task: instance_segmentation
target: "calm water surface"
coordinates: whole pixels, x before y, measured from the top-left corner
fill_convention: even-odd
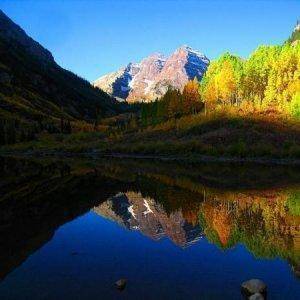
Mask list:
[[[259,278],[267,283],[269,299],[300,299],[300,197],[299,178],[297,170],[286,168],[232,168],[217,166],[190,166],[129,162],[73,162],[33,161],[2,158],[0,214],[0,299],[182,299],[241,299],[240,284],[246,279]],[[121,278],[127,278],[128,284],[122,292],[115,289],[114,282]]]

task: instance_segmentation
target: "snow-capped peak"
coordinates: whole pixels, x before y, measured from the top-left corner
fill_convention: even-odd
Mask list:
[[[170,56],[166,57],[160,53],[154,53],[145,58],[139,63],[130,63],[125,67],[116,72],[107,75],[95,81],[94,85],[113,95],[113,96],[125,99],[129,102],[144,101],[152,101],[164,95],[170,85],[178,89],[182,89],[187,81],[196,78],[201,79],[210,62],[208,58],[203,54],[187,45],[183,45],[176,50]]]

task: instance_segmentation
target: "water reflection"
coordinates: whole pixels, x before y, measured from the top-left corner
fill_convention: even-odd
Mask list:
[[[281,258],[287,261],[296,275],[300,275],[300,193],[299,188],[300,176],[297,168],[279,167],[260,167],[217,165],[185,165],[179,164],[127,161],[46,160],[36,160],[1,158],[0,191],[0,279],[2,279],[24,261],[30,255],[51,239],[56,229],[63,224],[87,212],[91,209],[98,215],[111,220],[130,230],[139,231],[144,235],[156,241],[166,238],[170,239],[175,245],[184,248],[193,244],[203,237],[223,250],[242,244],[258,258]]]
[[[109,219],[130,230],[136,230],[154,240],[158,240],[167,237],[175,244],[183,248],[197,242],[200,238],[205,236],[208,240],[223,249],[231,248],[240,243],[244,245],[256,256],[262,258],[271,258],[280,257],[288,260],[297,275],[299,275],[300,259],[300,215],[298,210],[300,206],[300,200],[298,191],[289,191],[267,190],[268,191],[219,194],[210,192],[203,201],[196,201],[200,198],[191,199],[187,202],[182,202],[182,207],[177,207],[169,213],[161,203],[152,198],[145,196],[140,192],[129,191],[124,193],[120,193],[110,198],[93,209],[99,215]],[[172,197],[176,196],[175,192],[168,200],[169,208],[172,203]]]
[[[188,221],[180,209],[169,214],[163,209],[165,208],[152,198],[148,197],[143,197],[141,193],[133,192],[127,192],[125,193],[120,193],[109,199],[97,207],[94,208],[94,211],[101,216],[114,221],[130,230],[137,230],[154,240],[159,240],[162,238],[167,237],[173,241],[177,245],[184,248],[200,239],[203,233],[201,228],[197,223],[193,224]]]

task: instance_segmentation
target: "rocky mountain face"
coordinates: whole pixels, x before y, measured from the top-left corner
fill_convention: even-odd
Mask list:
[[[154,79],[161,73],[166,61],[165,57],[161,54],[157,53],[159,54],[154,54],[144,59],[138,64],[139,70],[132,80],[129,84],[129,91],[128,95],[127,100],[133,102],[137,99],[143,99],[144,95],[151,94],[152,87],[154,83]]]
[[[209,64],[209,58],[187,46],[182,46],[168,57],[158,53],[153,54],[143,60],[139,63],[134,64],[130,63],[128,66],[117,71],[103,76],[96,80],[93,85],[102,89],[113,96],[125,99],[130,102],[152,101],[163,96],[170,86],[181,90],[187,81],[196,78],[200,81]]]
[[[94,82],[94,86],[98,87],[117,98],[120,100],[125,99],[128,97],[129,89],[130,91],[129,85],[133,78],[138,72],[139,70],[139,66],[135,64],[130,63],[125,67],[115,72],[109,74],[105,76],[105,78],[101,77],[97,80]]]
[[[294,45],[298,44],[300,39],[300,21],[297,21],[296,26],[295,26],[293,31],[292,34],[288,40],[288,42],[292,43]]]
[[[177,245],[183,248],[195,242],[201,238],[203,234],[199,225],[190,224],[183,216],[182,212],[180,210],[169,214],[164,210],[162,206],[153,199],[143,197],[140,193],[132,192],[128,192],[124,193],[120,193],[104,202],[99,206],[94,208],[94,212],[104,217],[114,221],[126,228],[132,230],[139,230],[140,232],[154,240],[159,240],[162,238],[167,237],[173,241]]]
[[[294,31],[300,31],[300,21],[297,21],[296,25],[294,29]]]

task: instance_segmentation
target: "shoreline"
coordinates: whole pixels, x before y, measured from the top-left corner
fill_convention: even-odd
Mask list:
[[[171,155],[167,156],[163,155],[132,154],[120,153],[105,153],[96,151],[86,152],[80,152],[76,153],[70,152],[48,151],[31,151],[21,152],[9,151],[1,152],[0,150],[0,156],[10,156],[33,157],[66,157],[70,158],[83,157],[93,159],[109,158],[124,159],[138,159],[176,162],[205,163],[211,163],[246,164],[251,163],[249,164],[270,165],[268,166],[277,165],[300,166],[300,159],[278,158],[250,157],[246,158],[234,157],[219,156],[219,157],[214,156],[198,155],[189,156],[179,155]]]

